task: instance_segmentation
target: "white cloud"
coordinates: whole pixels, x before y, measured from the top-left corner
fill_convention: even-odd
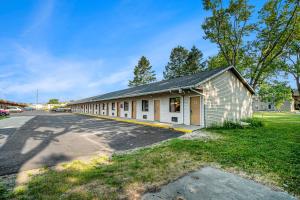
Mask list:
[[[35,11],[32,17],[32,20],[26,29],[24,30],[23,35],[29,34],[34,31],[39,29],[43,26],[45,26],[50,19],[54,10],[55,4],[55,0],[43,0],[37,8],[36,13]]]
[[[105,76],[100,79],[100,80],[93,82],[89,84],[88,83],[88,87],[96,87],[100,86],[113,84],[120,83],[121,83],[123,86],[125,81],[127,84],[127,82],[130,76],[131,72],[132,71],[126,70],[124,71],[122,71],[110,74],[109,76]]]
[[[44,94],[44,100],[41,96],[41,101],[46,101],[54,95],[62,97],[65,99],[76,99],[98,94],[102,91],[106,91],[105,86],[109,87],[112,85],[117,84],[119,88],[126,86],[131,73],[130,69],[126,67],[118,71],[112,71],[113,67],[106,63],[101,59],[79,59],[72,57],[57,57],[44,51],[34,50],[30,48],[17,45],[16,44],[14,57],[11,60],[11,65],[6,67],[5,74],[0,71],[1,76],[0,85],[0,97],[15,96],[21,97],[31,95],[33,97],[37,89]],[[132,65],[124,65],[128,67]]]

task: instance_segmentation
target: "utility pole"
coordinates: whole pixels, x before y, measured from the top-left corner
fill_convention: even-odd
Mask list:
[[[38,108],[38,90],[37,88],[36,95],[36,111]]]

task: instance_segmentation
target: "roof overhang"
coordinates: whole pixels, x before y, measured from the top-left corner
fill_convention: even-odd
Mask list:
[[[225,68],[219,72],[200,82],[194,85],[192,85],[181,87],[171,88],[163,90],[159,90],[151,92],[147,92],[135,94],[131,94],[118,96],[111,98],[107,98],[90,100],[79,102],[81,101],[76,102],[76,101],[69,104],[68,105],[78,104],[94,102],[102,101],[106,101],[111,100],[124,98],[137,97],[153,94],[155,94],[167,92],[178,91],[184,89],[197,88],[201,85],[202,85],[206,82],[218,76],[227,71],[231,70],[244,85],[251,93],[251,94],[255,94],[255,92],[253,89],[242,76],[233,66],[231,66],[226,68]]]

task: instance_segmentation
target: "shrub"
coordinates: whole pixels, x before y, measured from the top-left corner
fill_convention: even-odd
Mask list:
[[[248,123],[249,123],[249,127],[256,128],[261,127],[265,126],[264,125],[262,121],[256,118],[245,118],[247,119],[243,119],[242,121]]]
[[[9,195],[9,193],[7,189],[4,185],[4,184],[0,182],[0,199],[8,199]]]
[[[223,126],[223,128],[228,129],[240,129],[244,128],[239,122],[229,121],[224,121]]]

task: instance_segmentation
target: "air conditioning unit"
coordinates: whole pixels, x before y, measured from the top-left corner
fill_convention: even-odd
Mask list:
[[[178,122],[178,117],[172,117],[171,120],[173,122]]]

